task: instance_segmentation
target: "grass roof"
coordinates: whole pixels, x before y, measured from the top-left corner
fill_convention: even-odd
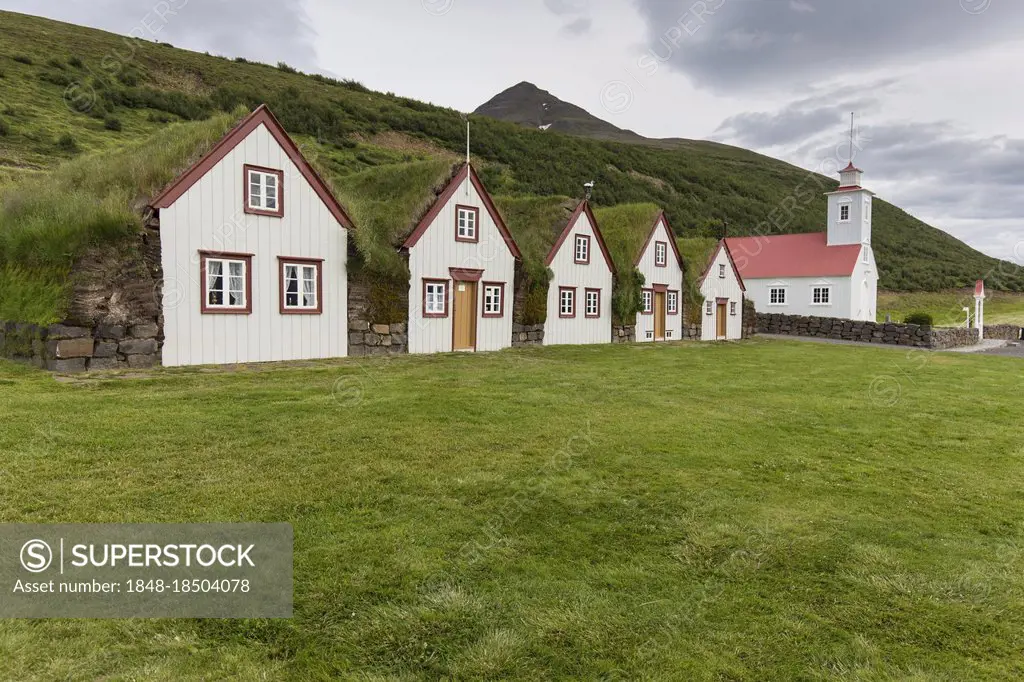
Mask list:
[[[533,281],[547,283],[547,267],[545,263],[548,254],[559,236],[565,228],[568,221],[579,202],[565,196],[551,196],[545,197],[529,196],[513,197],[504,196],[493,198],[523,256],[523,269]]]
[[[406,265],[397,251],[461,166],[448,157],[414,162],[382,165],[353,174],[331,178],[338,197],[351,216],[356,226],[353,235],[358,250],[366,266],[377,273],[397,276],[407,272]]]
[[[718,244],[718,239],[707,237],[698,237],[694,238],[677,238],[676,243],[684,262],[684,309],[686,314],[687,322],[699,323],[701,318],[701,310],[704,300],[699,285],[699,279]]]
[[[597,209],[593,212],[617,270],[621,273],[630,272],[635,269],[635,262],[652,229],[655,220],[661,211],[657,205],[645,203],[619,205]]]
[[[214,146],[246,112],[216,115],[206,120],[169,126],[146,139],[123,147],[70,160],[45,173],[32,176],[0,190],[0,319],[48,324],[63,319],[70,301],[72,268],[90,247],[114,246],[142,230],[142,206]]]

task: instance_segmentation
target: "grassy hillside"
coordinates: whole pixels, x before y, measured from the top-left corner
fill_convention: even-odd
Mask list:
[[[974,288],[961,290],[938,292],[892,292],[880,291],[878,298],[878,319],[883,321],[888,313],[893,320],[902,321],[907,314],[917,312],[925,312],[931,314],[936,324],[954,326],[962,325],[967,318],[962,309],[969,306],[972,317],[974,313]],[[985,323],[993,325],[1000,324],[1016,324],[1024,327],[1024,295],[1003,292],[987,291],[985,310]]]
[[[184,51],[164,44],[138,43],[105,32],[0,11],[0,183],[40,170],[85,152],[120,146],[157,130],[172,121],[207,118],[216,112],[268,103],[284,124],[336,179],[372,167],[461,152],[464,147],[464,121],[458,112],[389,94],[370,92],[358,84],[299,74],[285,65],[275,67]],[[732,235],[760,230],[805,231],[821,229],[827,205],[822,193],[837,186],[834,181],[748,151],[713,143],[680,141],[671,148],[657,148],[543,132],[481,116],[474,118],[473,148],[479,164],[486,166],[483,178],[494,194],[579,196],[585,180],[597,180],[596,205],[649,202],[664,206],[676,230],[684,237],[716,235],[723,221],[728,221]],[[875,239],[883,288],[932,290],[967,286],[987,272],[990,288],[1024,290],[1024,268],[1000,264],[890,205],[877,202]]]
[[[294,618],[287,620],[0,620],[0,680],[436,680],[440,679],[589,680],[1009,680],[1023,677],[1024,509],[1024,423],[1019,418],[1019,359],[936,354],[910,361],[892,350],[754,341],[741,344],[562,347],[469,356],[406,357],[241,371],[161,370],[144,378],[57,383],[42,373],[0,363],[1,522],[285,521],[295,526]],[[665,418],[685,404],[685,419]]]

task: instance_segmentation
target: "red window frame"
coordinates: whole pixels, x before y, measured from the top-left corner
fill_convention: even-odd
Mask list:
[[[643,288],[641,291],[641,314],[646,315],[654,315],[654,288]],[[647,307],[645,298],[645,294],[649,294],[650,298],[650,308]]]
[[[254,254],[210,251],[198,251],[200,259],[201,314],[228,314],[247,315],[252,313],[252,261]],[[245,307],[221,307],[208,305],[207,276],[207,263],[208,259],[245,261]],[[228,273],[223,273],[221,277],[228,277]]]
[[[506,282],[495,282],[481,281],[482,288],[481,297],[481,316],[484,318],[500,318],[504,317],[505,307],[505,294]],[[490,313],[486,312],[487,287],[496,287],[500,290],[499,313]]]
[[[583,264],[587,265],[590,264],[592,240],[589,235],[576,234],[573,241],[574,261],[575,264]],[[586,260],[581,260],[577,258],[577,242],[582,239],[587,243],[586,252]]]
[[[457,204],[455,208],[455,239],[457,242],[470,243],[478,243],[480,238],[480,208],[464,205]],[[474,213],[474,238],[460,237],[459,232],[459,216],[461,211],[469,211]]]
[[[449,300],[451,289],[450,280],[441,278],[423,278],[422,283],[422,291],[421,314],[423,318],[428,318],[432,319],[448,317],[450,305]],[[427,288],[428,284],[443,284],[445,288],[444,291],[444,310],[440,313],[432,313],[427,311]]]
[[[318,259],[298,257],[287,257],[279,256],[279,312],[283,315],[321,315],[323,311],[323,267],[324,259]],[[316,308],[292,308],[286,307],[285,275],[285,265],[316,266],[317,286],[316,296],[317,302]]]
[[[601,289],[597,288],[585,288],[584,307],[585,318],[590,319],[597,319],[601,317]],[[588,295],[595,292],[597,296],[597,307],[596,305],[597,312],[592,315],[588,312]]]
[[[577,297],[576,295],[577,287],[559,287],[558,306],[559,318],[566,319],[572,319],[577,317]],[[572,314],[564,314],[562,308],[562,294],[567,291],[572,292]]]
[[[666,293],[666,315],[680,315],[680,290],[668,290]],[[674,313],[671,309],[669,303],[673,295],[675,296],[676,305]]]
[[[247,214],[282,218],[284,214],[284,175],[283,170],[248,164],[243,164],[243,196],[244,212]],[[278,192],[277,203],[277,211],[271,211],[251,207],[250,202],[249,175],[251,171],[276,175]]]
[[[656,267],[667,267],[668,255],[668,243],[663,241],[655,241],[655,251],[654,258]],[[659,246],[662,253],[662,257],[659,261]]]

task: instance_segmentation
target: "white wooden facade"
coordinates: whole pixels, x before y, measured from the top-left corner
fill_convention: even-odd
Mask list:
[[[347,228],[352,225],[268,110],[262,106],[226,137],[213,151],[153,203],[159,212],[163,280],[163,334],[162,364],[169,366],[240,363],[340,357],[347,355]],[[245,309],[208,309],[209,288],[202,265],[213,258],[247,262]],[[282,259],[320,266],[315,297],[320,310],[286,311],[283,304]],[[281,217],[247,212],[245,165],[280,171]]]
[[[458,288],[471,279],[476,283],[475,319],[475,342],[470,350],[493,351],[511,347],[512,335],[515,264],[520,252],[473,168],[467,164],[455,177],[405,243],[410,271],[408,341],[409,353],[432,353],[451,352],[454,348],[455,299]],[[459,207],[476,208],[478,237],[475,242],[459,241],[456,236]],[[444,315],[431,315],[425,308],[425,285],[432,282],[445,282],[446,305]],[[484,310],[485,286],[501,286],[501,315],[488,316]]]
[[[703,309],[701,313],[701,341],[736,340],[743,338],[743,317],[744,283],[737,271],[728,249],[723,240],[716,248],[700,280],[700,291],[704,300]]]
[[[547,297],[547,316],[545,326],[544,345],[569,345],[611,343],[612,337],[612,301],[614,269],[598,225],[588,204],[585,200],[577,208],[547,258],[547,264],[552,274]],[[572,301],[571,313],[565,308],[566,296]],[[596,315],[591,306],[595,296],[597,300]]]
[[[635,264],[644,279],[642,302],[650,296],[651,305],[637,314],[636,323],[636,342],[668,341],[681,340],[683,336],[683,268],[673,232],[663,212],[658,215],[651,232]],[[664,315],[665,333],[663,337],[657,334],[659,312],[656,305],[659,293],[664,296],[666,311]],[[675,313],[670,308],[670,302],[675,299]],[[664,257],[659,263],[659,254],[663,250]]]

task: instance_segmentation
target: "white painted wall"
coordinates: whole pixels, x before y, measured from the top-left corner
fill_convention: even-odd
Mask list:
[[[468,175],[409,253],[410,283],[408,332],[410,353],[435,353],[452,351],[453,316],[452,312],[453,290],[449,268],[483,269],[484,273],[478,286],[477,315],[477,351],[499,350],[511,346],[514,287],[515,259]],[[449,280],[448,316],[444,318],[424,318],[422,312],[424,278]],[[480,208],[479,243],[456,242],[455,238],[456,204]],[[482,318],[483,281],[505,282],[504,316],[500,318]]]
[[[852,277],[800,277],[795,278],[761,279],[744,279],[748,297],[754,302],[757,312],[764,313],[854,319],[851,315],[852,287]],[[832,290],[832,302],[828,305],[813,305],[813,287],[831,284]],[[778,286],[787,287],[787,303],[783,305],[770,305],[769,290]]]
[[[163,299],[164,327],[163,365],[169,366],[255,362],[339,357],[347,355],[347,234],[263,124],[259,126],[169,207],[160,210],[161,257],[164,276]],[[204,293],[201,289],[199,250],[252,253],[252,313],[248,315],[228,314],[202,314],[200,308]],[[279,311],[279,256],[323,258],[322,315],[281,315]],[[284,216],[280,218],[244,214],[243,167],[244,163],[284,170]]]
[[[717,322],[718,308],[717,299],[721,298],[728,299],[726,306],[727,321],[726,326],[726,340],[742,339],[743,290],[725,249],[719,248],[709,270],[707,276],[701,285],[701,292],[705,301],[705,306],[701,312],[702,326],[702,341],[717,341]],[[706,301],[712,302],[711,315],[707,313]],[[731,315],[731,303],[736,303],[736,315]],[[721,266],[725,268],[725,277],[720,276]]]
[[[583,344],[610,343],[612,330],[612,289],[613,275],[603,255],[594,229],[586,212],[582,210],[571,231],[557,252],[549,267],[553,274],[548,291],[544,345]],[[559,287],[576,287],[576,318],[560,318]],[[601,290],[600,317],[587,319],[585,315],[585,290],[588,288]],[[575,263],[575,235],[586,235],[590,237],[590,263],[585,265]]]
[[[827,235],[828,246],[860,244],[871,245],[873,201],[873,194],[867,190],[852,190],[832,193],[828,194]],[[844,205],[850,205],[850,218],[846,221],[840,221],[840,207]]]
[[[679,315],[666,315],[666,340],[681,340],[683,336],[683,316],[682,312],[683,282],[682,268],[676,259],[672,244],[674,237],[663,220],[659,220],[655,234],[650,240],[637,266],[645,281],[644,288],[652,288],[656,284],[666,284],[668,288],[679,292]],[[653,341],[655,316],[638,313],[636,323],[636,341],[641,342]],[[655,244],[658,240],[667,242],[667,265],[663,267],[655,266]]]
[[[865,245],[863,247],[852,277],[851,308],[851,320],[877,321],[877,302],[878,272],[871,246]]]

